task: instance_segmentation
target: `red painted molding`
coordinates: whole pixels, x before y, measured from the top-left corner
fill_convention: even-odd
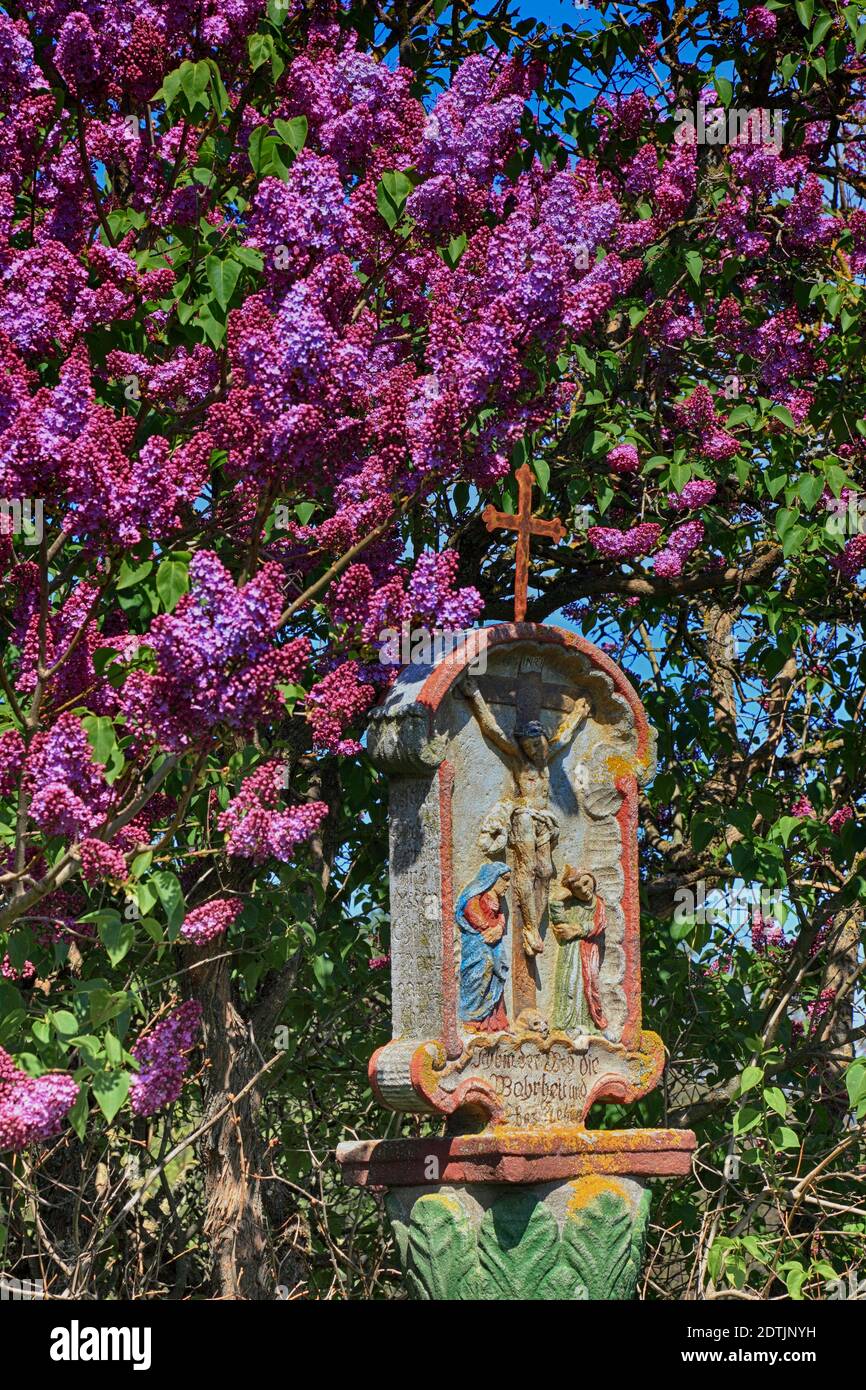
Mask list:
[[[561,1180],[592,1174],[611,1176],[684,1176],[690,1171],[697,1140],[691,1130],[651,1130],[593,1131],[578,1127],[548,1127],[525,1131],[503,1127],[486,1134],[436,1138],[350,1142],[338,1145],[337,1156],[346,1184],[365,1187],[432,1186],[445,1182],[478,1183],[534,1183]]]

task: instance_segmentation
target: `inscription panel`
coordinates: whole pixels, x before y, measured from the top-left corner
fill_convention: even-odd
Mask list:
[[[449,1093],[469,1077],[477,1077],[493,1087],[505,1112],[503,1123],[525,1126],[547,1123],[582,1123],[591,1102],[591,1094],[603,1078],[619,1078],[631,1084],[634,1080],[634,1062],[627,1052],[596,1039],[585,1039],[584,1045],[555,1040],[543,1045],[531,1040],[517,1042],[507,1040],[490,1044],[475,1042],[462,1057],[446,1067],[439,1084],[440,1091]]]

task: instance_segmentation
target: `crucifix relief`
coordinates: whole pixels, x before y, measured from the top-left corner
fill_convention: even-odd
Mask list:
[[[336,1154],[348,1182],[389,1189],[388,1206],[413,1285],[432,1297],[517,1298],[509,1271],[516,1260],[513,1230],[547,1231],[563,1252],[550,1293],[541,1293],[536,1255],[528,1256],[527,1288],[533,1297],[585,1298],[590,1274],[574,1266],[574,1250],[589,1249],[586,1270],[617,1271],[592,1285],[593,1297],[627,1297],[623,1250],[635,1272],[647,1207],[646,1177],[687,1173],[695,1140],[689,1132],[587,1129],[594,1101],[634,1102],[657,1085],[665,1061],[662,1041],[641,1024],[637,828],[638,786],[653,772],[654,740],[636,693],[608,656],[572,632],[524,622],[474,630],[452,654],[427,666],[407,666],[372,716],[367,745],[372,760],[389,778],[392,1035],[372,1056],[368,1072],[375,1097],[393,1110],[443,1117],[443,1135],[345,1142]],[[442,1272],[453,1255],[455,1279],[450,1287]]]
[[[532,515],[532,500],[533,474],[528,464],[523,464],[517,471],[516,476],[518,484],[518,509],[516,514],[503,513],[488,505],[481,514],[489,532],[502,528],[515,530],[517,534],[515,566],[515,621],[522,622],[526,615],[530,549],[530,536],[545,536],[555,541],[562,540],[566,534],[566,529],[558,518],[543,520]]]
[[[524,657],[514,677],[465,678],[458,688],[470,705],[482,735],[503,755],[512,777],[512,788],[486,813],[479,829],[479,846],[494,860],[510,851],[513,861],[512,880],[516,910],[512,952],[512,1008],[516,1017],[536,1007],[538,979],[532,959],[544,951],[541,929],[547,906],[549,885],[555,874],[553,852],[559,840],[559,822],[550,804],[550,762],[566,749],[591,712],[591,703],[585,694],[570,693],[562,684],[545,683],[537,660]],[[507,734],[495,718],[489,702],[515,707],[514,732]],[[563,714],[553,735],[549,735],[540,719],[543,709]]]
[[[555,628],[524,623],[474,631],[463,647],[428,667],[408,666],[373,716],[367,750],[390,779],[393,1036],[370,1063],[374,1089],[387,1105],[449,1115],[453,1132],[477,1126],[479,1111],[494,1125],[582,1124],[594,1098],[632,1098],[653,1084],[664,1059],[659,1040],[641,1031],[639,1001],[637,853],[637,787],[651,769],[653,740],[635,692],[609,658],[579,637]]]

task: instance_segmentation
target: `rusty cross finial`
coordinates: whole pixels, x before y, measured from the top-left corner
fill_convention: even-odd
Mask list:
[[[515,584],[515,621],[520,622],[525,619],[529,568],[530,541],[532,535],[547,536],[556,541],[562,540],[566,534],[566,529],[558,518],[543,520],[532,516],[532,498],[533,476],[529,465],[525,463],[516,472],[518,484],[518,508],[516,514],[502,513],[489,504],[481,514],[489,532],[500,527],[517,530]]]

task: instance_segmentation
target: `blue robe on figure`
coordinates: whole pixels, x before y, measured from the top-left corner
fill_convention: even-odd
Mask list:
[[[461,931],[460,982],[460,1020],[474,1031],[497,1031],[509,1028],[503,998],[508,971],[507,937],[505,933],[492,945],[483,939],[482,930],[495,926],[501,916],[484,897],[500,877],[510,872],[506,863],[494,862],[482,866],[475,878],[459,897],[455,910],[455,919]]]

